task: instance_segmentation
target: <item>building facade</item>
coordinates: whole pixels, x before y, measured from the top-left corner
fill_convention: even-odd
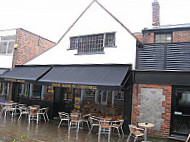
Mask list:
[[[174,25],[155,27],[151,29],[144,29],[142,32],[144,42],[143,47],[137,49],[137,57],[136,68],[134,72],[133,100],[132,123],[136,123],[143,120],[147,122],[151,122],[155,124],[154,130],[149,131],[153,134],[175,137],[187,135],[189,127],[188,122],[190,112],[189,109],[189,98],[190,94],[189,92],[189,88],[190,62],[189,63],[190,58],[189,54],[190,48],[190,24],[183,24],[179,25]]]
[[[55,46],[46,52],[28,62],[23,66],[16,66],[16,68],[0,77],[5,81],[14,83],[13,91],[14,93],[13,100],[29,104],[38,104],[44,107],[48,107],[50,108],[48,113],[51,119],[58,115],[59,111],[71,112],[73,110],[79,110],[83,112],[97,113],[99,115],[106,115],[108,114],[125,120],[124,129],[126,133],[128,129],[128,124],[131,123],[132,81],[132,70],[134,68],[136,53],[136,45],[140,45],[138,39],[131,33],[129,29],[122,24],[119,20],[102,5],[97,1],[92,1],[88,6],[72,25],[69,27]],[[113,23],[108,25],[108,23]]]

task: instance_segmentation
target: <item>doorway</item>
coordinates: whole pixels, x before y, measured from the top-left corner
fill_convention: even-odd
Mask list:
[[[184,135],[188,135],[190,131],[190,87],[174,87],[173,91],[172,100],[172,107],[171,130],[171,134]]]

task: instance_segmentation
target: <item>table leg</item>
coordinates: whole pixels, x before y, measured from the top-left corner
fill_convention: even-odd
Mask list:
[[[147,128],[145,126],[144,137],[144,142],[148,141],[147,140]]]

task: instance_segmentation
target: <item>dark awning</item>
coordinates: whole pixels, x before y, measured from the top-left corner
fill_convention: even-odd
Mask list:
[[[0,75],[4,74],[6,72],[10,70],[8,69],[0,69]]]
[[[37,80],[48,71],[52,68],[51,67],[45,66],[18,66],[16,67],[10,71],[6,73],[1,76],[0,77],[1,78],[7,81],[12,81],[21,82],[22,80],[35,81]]]
[[[55,66],[43,77],[39,80],[39,82],[48,83],[46,82],[53,83],[65,84],[84,85],[103,86],[110,86],[117,87],[121,87],[122,84],[128,72],[130,66],[128,65],[70,65],[66,66]],[[63,87],[68,85],[62,85]]]

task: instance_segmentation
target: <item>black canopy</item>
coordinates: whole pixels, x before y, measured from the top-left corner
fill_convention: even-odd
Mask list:
[[[106,86],[110,86],[119,87],[121,86],[128,72],[130,66],[128,65],[70,65],[66,66],[54,66],[46,75],[42,77],[39,81],[40,82],[47,83],[45,82],[57,83],[68,84],[87,85]]]
[[[24,80],[35,81],[37,80],[48,71],[52,68],[51,67],[45,66],[19,66],[17,67],[16,67],[10,71],[6,73],[1,76],[0,77],[1,78],[3,78],[5,80],[10,80],[10,82],[12,78],[13,82],[15,80]]]
[[[10,70],[8,69],[0,69],[0,75],[4,74],[6,72]]]

